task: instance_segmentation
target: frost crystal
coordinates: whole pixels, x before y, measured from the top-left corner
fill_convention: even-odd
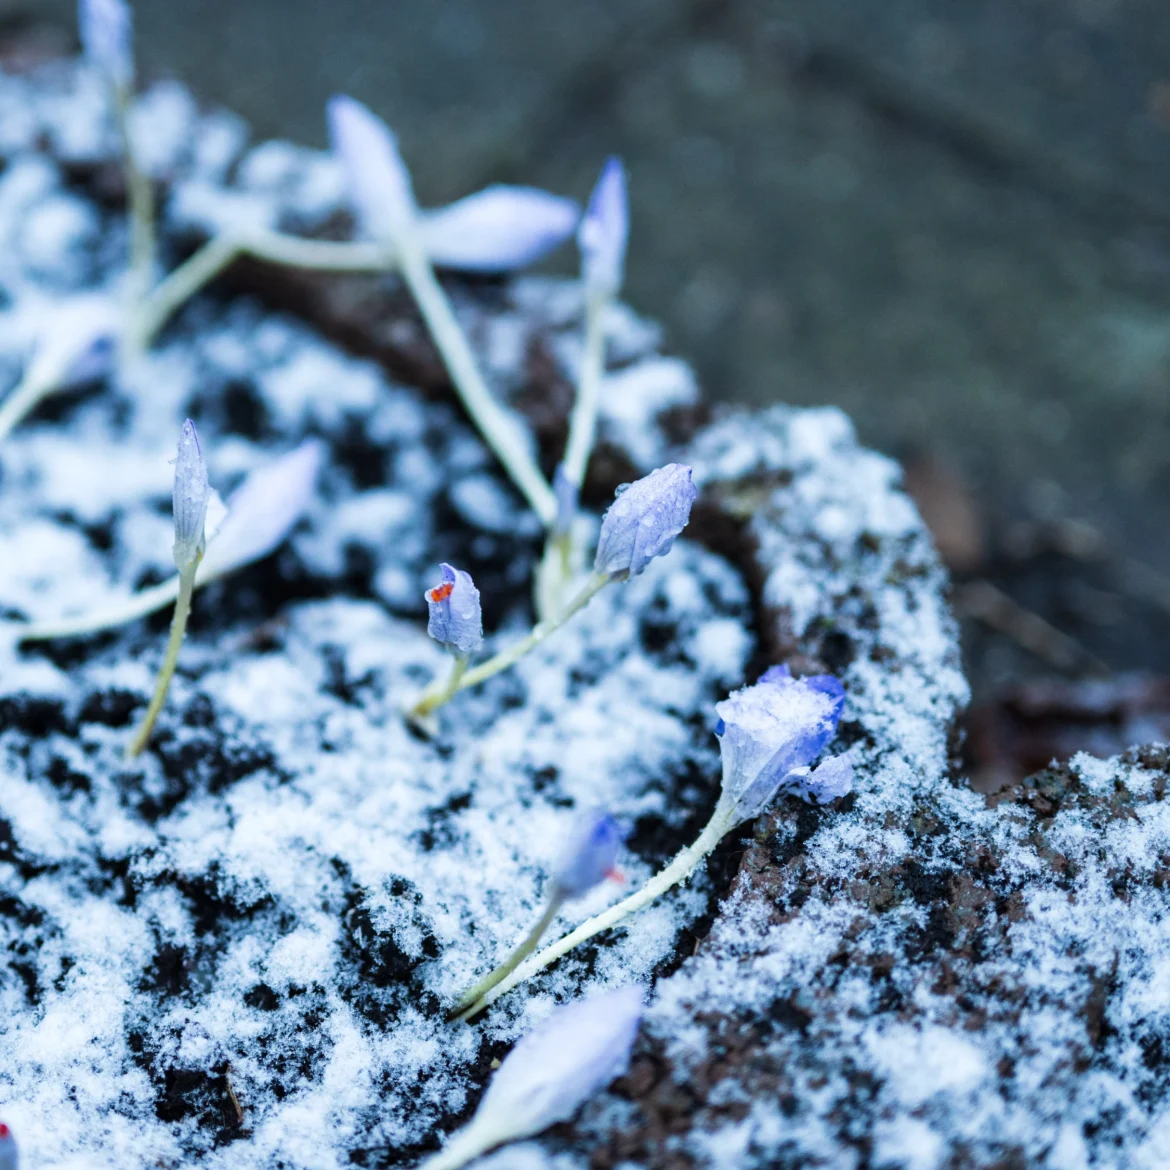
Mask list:
[[[424,594],[429,610],[428,634],[456,655],[467,657],[477,652],[483,641],[480,594],[469,574],[445,563],[441,565],[441,582]]]
[[[323,453],[322,443],[310,440],[268,466],[252,472],[227,502],[227,511],[214,538],[209,545],[200,576],[201,582],[232,571],[266,555],[282,542],[306,510],[313,497]]]
[[[811,803],[824,804],[834,799],[847,795],[853,788],[854,771],[852,763],[847,754],[843,754],[826,758],[806,776],[799,780],[798,790],[803,799]]]
[[[128,91],[132,85],[134,71],[132,51],[132,15],[129,6],[122,0],[80,0],[78,12],[80,37],[85,55],[93,65],[106,74],[118,89]]]
[[[796,680],[783,668],[772,668],[754,685],[739,690],[716,706],[723,770],[721,803],[739,823],[757,815],[779,789],[789,783],[799,784],[803,776],[791,774],[811,764],[833,736],[843,708],[845,690],[835,676],[825,675]],[[810,793],[826,792],[846,779],[836,764]],[[807,776],[807,784],[811,786],[815,773]],[[851,783],[852,771],[850,766],[847,780]]]
[[[582,256],[582,275],[588,292],[616,296],[622,284],[628,235],[628,208],[625,171],[619,158],[610,157],[591,195],[587,210],[578,230],[578,243]]]
[[[554,898],[576,898],[582,896],[613,873],[617,856],[626,835],[619,823],[605,812],[593,811],[586,814],[579,819],[561,857],[554,879]]]
[[[173,553],[176,565],[181,572],[192,569],[201,558],[205,545],[205,523],[210,491],[207,469],[194,423],[188,418],[183,426],[178,446],[173,489],[173,508],[175,539]]]
[[[444,207],[420,213],[419,228],[427,255],[436,266],[467,271],[500,272],[524,267],[539,260],[571,235],[580,217],[576,201],[534,188],[502,185],[494,185]]]
[[[393,240],[414,214],[415,208],[409,173],[399,151],[396,137],[386,124],[361,103],[345,95],[336,95],[329,100],[327,110],[330,137],[334,150],[346,173],[349,192],[360,226],[366,234],[376,239]]]
[[[625,1070],[642,1014],[642,994],[637,987],[626,987],[615,991],[594,995],[559,1008],[517,1044],[494,1075],[472,1123],[473,1128],[499,1132],[501,1141],[528,1137],[572,1116],[580,1105]]]
[[[692,468],[678,464],[668,464],[634,483],[618,489],[617,497],[604,516],[595,561],[595,571],[602,575],[621,578],[639,575],[653,558],[666,554],[689,520],[691,507],[699,492],[692,482]]]
[[[0,1170],[17,1170],[18,1164],[18,1152],[15,1140],[9,1127],[5,1123],[0,1123]]]

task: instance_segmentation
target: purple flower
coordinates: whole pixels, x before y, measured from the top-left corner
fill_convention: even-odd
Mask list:
[[[193,568],[202,557],[205,546],[205,524],[211,491],[205,462],[194,423],[188,418],[183,425],[178,446],[173,489],[173,511],[175,538],[173,549],[174,560],[180,572]]]
[[[615,863],[626,834],[616,820],[602,811],[591,811],[578,818],[561,857],[553,879],[553,899],[568,899],[581,897],[608,877],[616,877]]]
[[[79,0],[78,12],[80,37],[85,55],[95,67],[102,71],[119,90],[128,91],[132,85],[134,72],[132,52],[132,15],[129,6],[122,0]]]
[[[424,593],[429,608],[428,634],[454,654],[464,658],[474,654],[482,647],[483,638],[480,594],[469,574],[442,563],[440,583]]]
[[[585,214],[578,230],[578,243],[582,258],[582,276],[588,292],[616,297],[622,283],[629,228],[626,177],[622,162],[616,157],[609,157],[593,191]]]
[[[323,454],[323,446],[319,440],[308,440],[291,452],[249,474],[228,501],[226,514],[210,542],[198,579],[205,582],[262,558],[282,542],[307,509],[313,497]]]
[[[597,994],[555,1009],[549,1017],[518,1042],[495,1073],[467,1130],[497,1135],[493,1144],[526,1138],[572,1116],[582,1104],[626,1069],[643,1008],[641,990],[631,986],[618,990]]]
[[[337,95],[328,100],[327,117],[332,146],[346,173],[350,196],[360,227],[374,239],[393,240],[414,215],[415,206],[409,173],[399,151],[396,137],[386,124],[361,103],[345,95]]]
[[[595,562],[595,570],[598,574],[618,578],[632,577],[641,573],[653,558],[666,554],[689,520],[690,509],[699,492],[692,482],[692,468],[679,464],[668,464],[632,484],[619,487],[615,500],[603,518]]]
[[[467,271],[501,272],[524,267],[539,260],[571,235],[579,220],[579,206],[573,200],[530,187],[493,185],[444,207],[420,213],[419,229],[427,255],[435,266]]]
[[[716,706],[723,768],[721,804],[737,823],[754,818],[782,786],[800,781],[790,774],[810,766],[833,736],[843,707],[845,691],[838,679],[827,675],[796,680],[783,668],[772,668],[754,685],[739,690]],[[842,775],[836,769],[824,777],[823,792],[841,785]]]

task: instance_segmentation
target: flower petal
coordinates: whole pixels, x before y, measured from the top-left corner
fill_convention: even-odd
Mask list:
[[[419,228],[427,255],[436,266],[466,271],[498,272],[522,268],[539,260],[571,235],[579,219],[579,208],[574,200],[529,187],[493,185],[444,207],[420,213]]]
[[[250,473],[227,503],[227,513],[214,540],[210,543],[200,569],[199,580],[205,582],[262,558],[282,542],[306,510],[315,493],[317,478],[323,457],[323,446],[319,440],[307,441],[290,453]]]

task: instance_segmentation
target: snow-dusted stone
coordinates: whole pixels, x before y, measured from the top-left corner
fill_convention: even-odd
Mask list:
[[[658,353],[658,329],[616,305],[588,503],[598,513],[613,485],[673,459],[693,466],[701,495],[675,549],[621,589],[610,589],[531,657],[443,709],[438,739],[418,738],[400,712],[448,661],[426,634],[424,594],[442,560],[467,568],[481,591],[488,642],[501,645],[524,627],[539,530],[448,398],[442,371],[393,278],[307,276],[248,266],[229,273],[219,297],[193,304],[123,381],[75,391],[0,445],[0,1110],[30,1167],[303,1169],[411,1165],[471,1116],[497,1060],[560,1001],[636,981],[648,1002],[630,1073],[555,1132],[485,1159],[484,1167],[577,1170],[625,1165],[719,1167],[1161,1166],[1170,1134],[1170,944],[1165,924],[1170,852],[1166,749],[1051,769],[989,806],[952,768],[955,716],[967,696],[941,568],[891,461],[863,450],[839,411],[778,409],[694,429],[703,409],[689,368]],[[538,917],[577,811],[603,805],[632,828],[622,866],[638,884],[695,835],[720,791],[714,704],[776,662],[844,678],[848,702],[831,752],[851,751],[855,791],[820,808],[789,796],[726,841],[692,882],[504,998],[475,1026],[445,1024],[443,1008],[505,954]],[[5,391],[26,359],[37,306],[113,283],[124,255],[125,227],[105,198],[115,140],[87,71],[62,62],[25,77],[0,77],[0,367]],[[96,639],[16,652],[7,623],[90,608],[171,573],[170,455],[187,414],[205,439],[211,480],[224,488],[313,435],[325,442],[318,498],[291,540],[264,561],[199,593],[170,701],[142,763],[126,764],[121,751],[163,650],[165,617]],[[325,155],[278,144],[249,153],[238,121],[176,99],[173,87],[149,104],[171,247],[230,214],[308,232],[341,222],[336,168]],[[572,283],[526,278],[505,285],[451,285],[457,306],[496,386],[556,455],[580,350],[581,295]],[[618,896],[605,884],[571,906],[563,927]],[[79,212],[46,224],[43,209],[63,200]]]

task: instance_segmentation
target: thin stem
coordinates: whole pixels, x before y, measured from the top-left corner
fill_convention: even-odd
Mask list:
[[[24,379],[9,393],[0,405],[0,442],[4,441],[14,428],[45,398],[51,395],[58,387],[63,371],[54,371],[54,376],[45,376],[45,372],[38,370],[34,367]]]
[[[455,658],[450,672],[445,680],[437,680],[429,686],[411,712],[412,716],[420,717],[429,714],[433,709],[446,703],[456,692],[469,664],[469,657],[460,655]]]
[[[589,458],[595,442],[596,426],[604,367],[605,341],[605,322],[610,298],[602,294],[592,293],[587,296],[585,340],[576,398],[569,422],[569,432],[563,463],[565,475],[579,491],[584,481]]]
[[[130,276],[129,300],[132,313],[146,296],[152,284],[155,262],[155,197],[151,179],[140,167],[135,153],[130,130],[130,119],[132,95],[125,87],[114,87],[115,120],[122,147],[131,225]]]
[[[194,586],[195,573],[193,568],[179,574],[179,589],[166,652],[158,677],[155,690],[147,710],[126,751],[127,758],[134,758],[142,752],[150,738],[157,718],[163,707],[170,684],[176,668],[178,657],[189,617]]]
[[[396,266],[396,253],[389,245],[379,242],[355,241],[344,242],[304,238],[271,231],[253,231],[237,240],[240,249],[258,259],[286,266],[314,270],[342,272],[363,272],[389,270]]]
[[[475,1003],[505,978],[534,951],[563,904],[564,899],[558,895],[553,895],[537,923],[524,939],[501,964],[461,996],[454,1009],[448,1013],[448,1019],[458,1017],[462,1012]]]
[[[465,408],[487,443],[546,528],[554,524],[557,514],[556,497],[525,445],[515,421],[496,401],[481,374],[466,338],[419,242],[412,237],[398,241],[400,269],[424,319]]]
[[[603,588],[612,581],[612,577],[593,574],[582,589],[555,618],[539,623],[525,638],[462,675],[454,688],[447,693],[429,690],[410,711],[410,716],[416,718],[425,716],[449,700],[457,692],[480,683],[511,666],[555,632],[580,610]]]
[[[149,347],[160,329],[181,306],[221,272],[239,255],[241,248],[238,242],[226,236],[215,236],[170,273],[135,310],[133,331],[135,343],[142,349]]]
[[[733,816],[720,805],[697,840],[678,854],[671,862],[640,889],[622,901],[589,919],[571,932],[533,956],[500,982],[477,1002],[460,1015],[460,1019],[469,1020],[518,984],[530,978],[583,942],[641,909],[677,884],[689,878],[701,860],[706,857],[733,826]]]

